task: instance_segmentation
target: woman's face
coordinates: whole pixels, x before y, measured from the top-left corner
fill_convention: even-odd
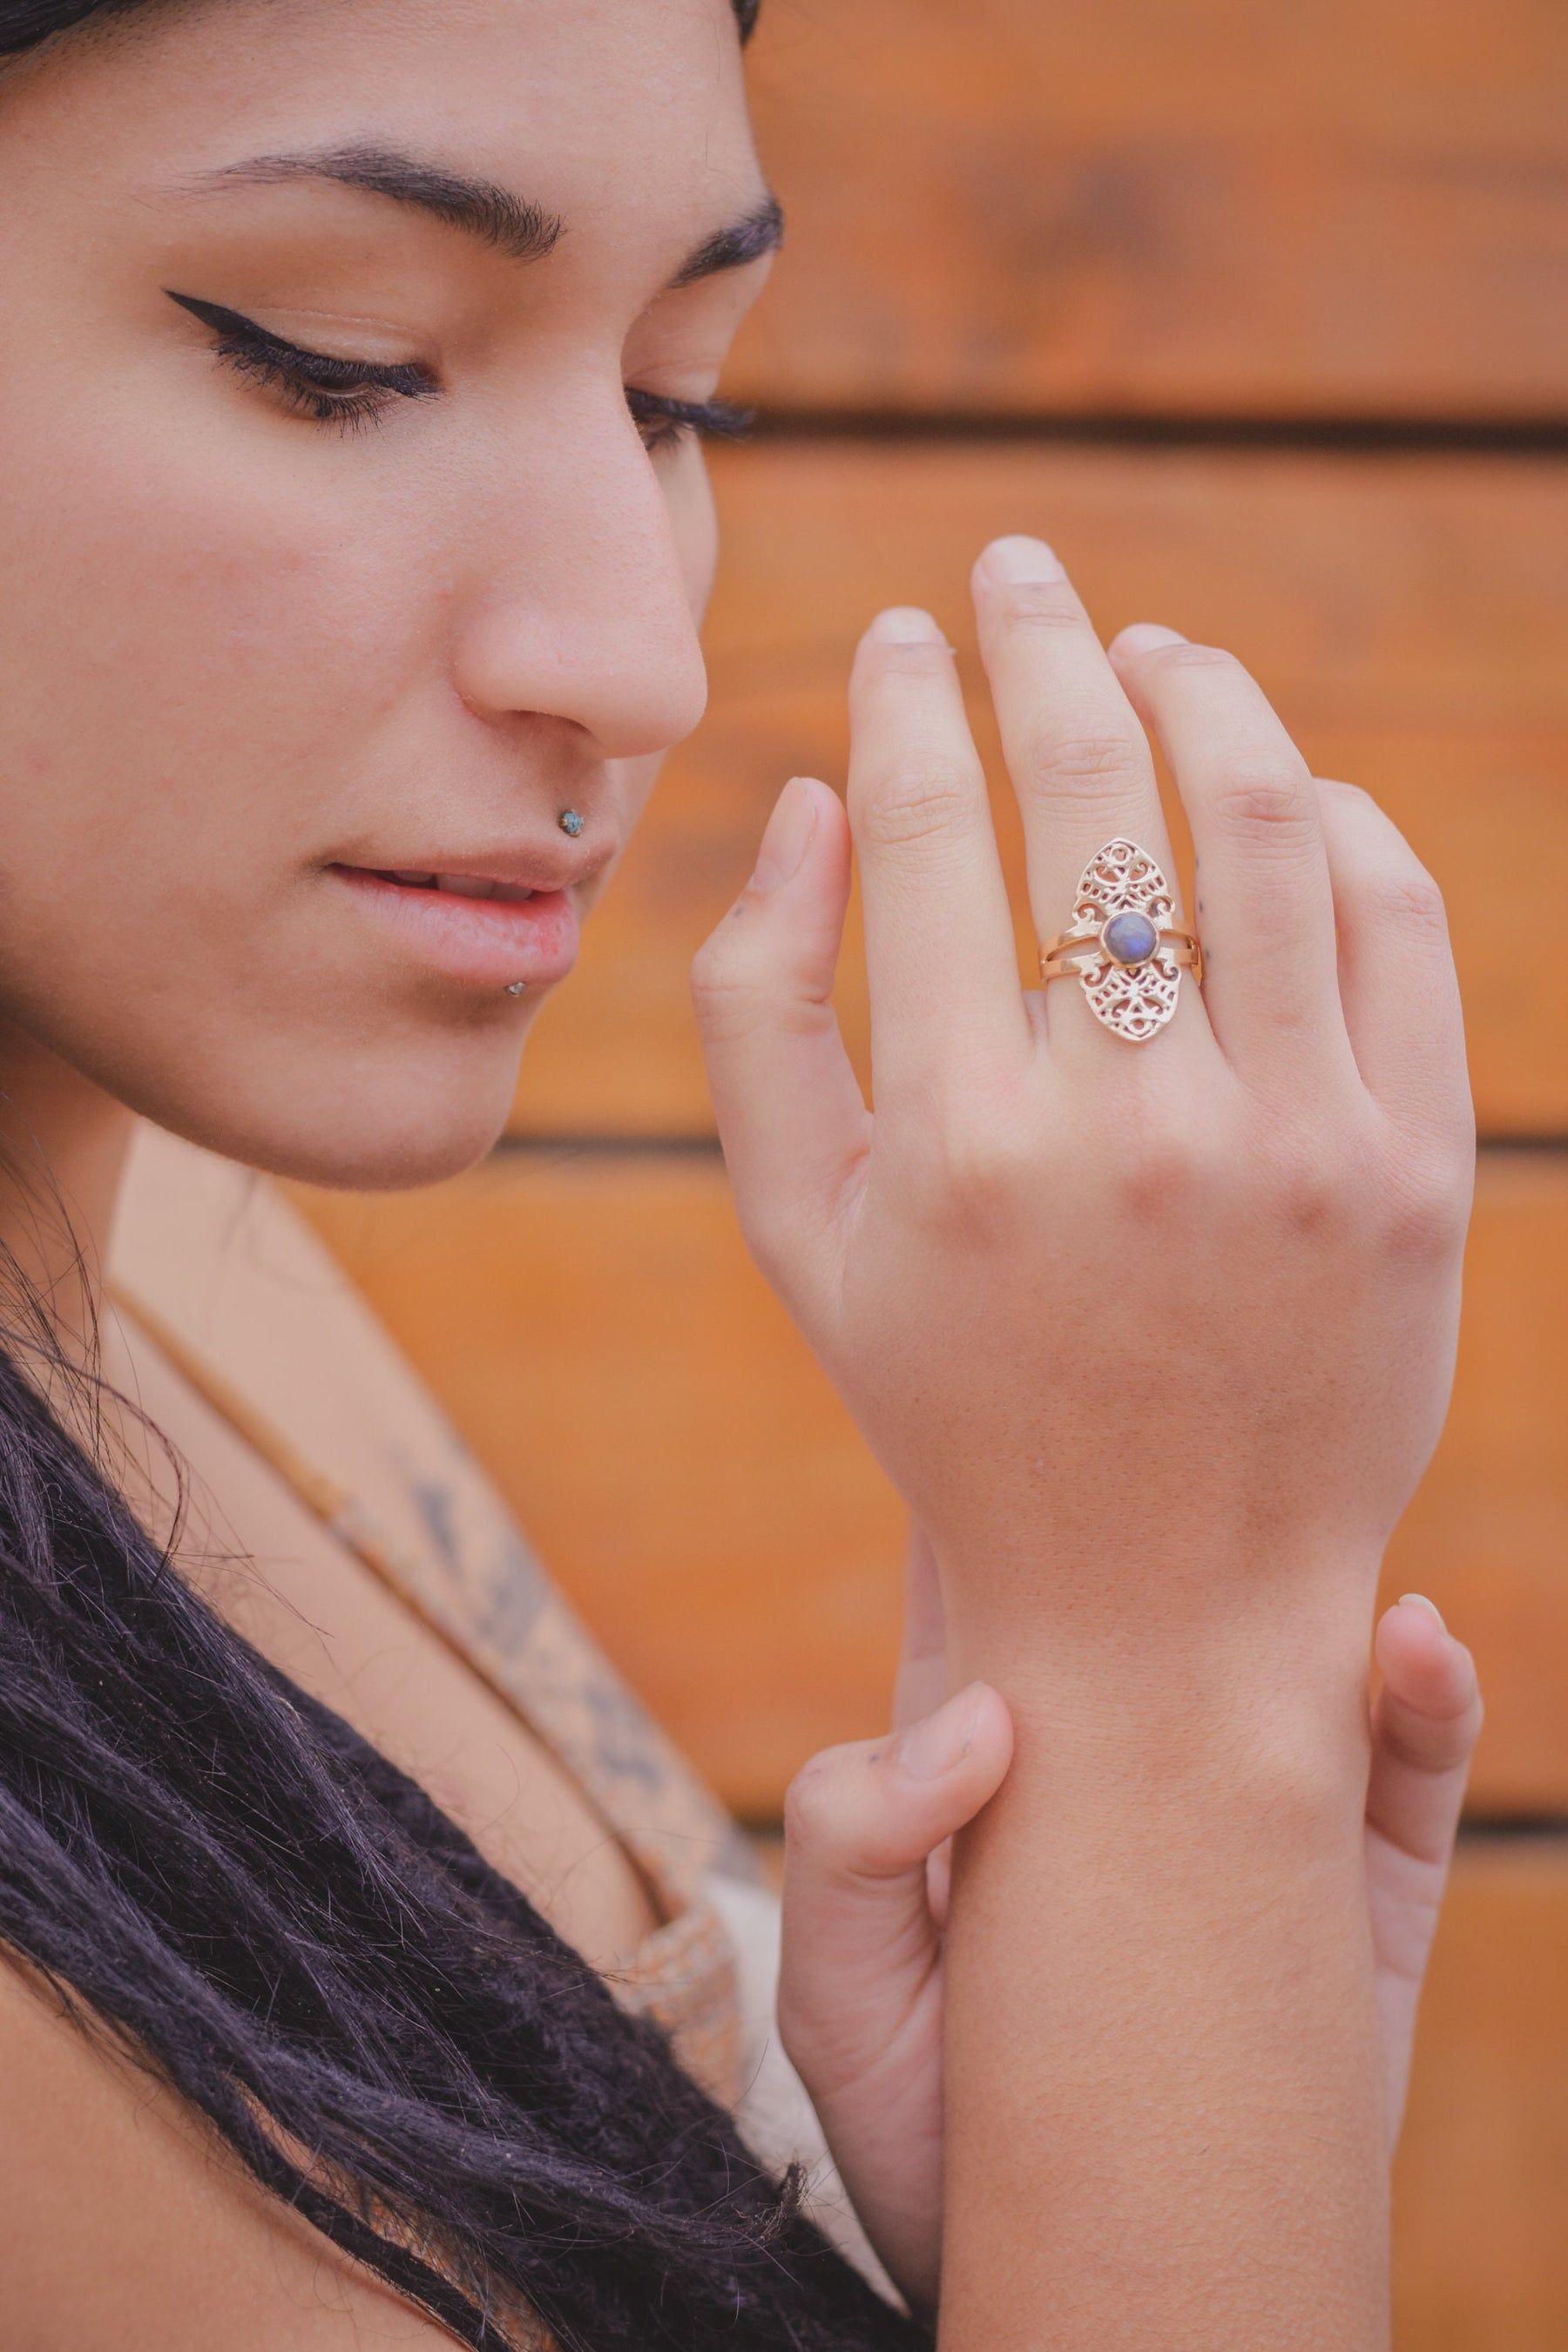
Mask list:
[[[698,443],[627,392],[702,403],[763,272],[774,222],[749,136],[731,0],[174,0],[26,60],[0,82],[0,1014],[135,1108],[239,1160],[324,1181],[399,1185],[449,1172],[487,1149],[506,1116],[522,1034],[635,823],[659,755],[698,722],[705,693],[696,628],[713,566],[713,522]]]

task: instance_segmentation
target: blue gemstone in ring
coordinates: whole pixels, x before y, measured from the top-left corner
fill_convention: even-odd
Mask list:
[[[561,813],[558,821],[560,828],[570,836],[574,838],[580,835],[584,828],[584,820],[581,814],[572,808]]]
[[[1126,967],[1143,963],[1153,955],[1160,940],[1157,928],[1147,915],[1135,909],[1127,909],[1113,915],[1101,929],[1100,940],[1105,951],[1116,964]]]

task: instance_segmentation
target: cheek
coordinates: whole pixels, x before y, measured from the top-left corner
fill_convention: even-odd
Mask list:
[[[320,834],[321,782],[407,689],[433,611],[428,569],[411,560],[406,531],[378,509],[374,531],[334,484],[330,464],[241,467],[204,447],[101,431],[71,437],[56,431],[39,441],[37,466],[23,465],[0,523],[0,763],[13,825],[47,815],[44,831],[86,886],[92,864],[153,851],[188,872],[194,853],[235,849],[266,828],[274,848]],[[424,574],[418,611],[403,609],[401,583]],[[37,787],[47,787],[47,811],[32,801]]]

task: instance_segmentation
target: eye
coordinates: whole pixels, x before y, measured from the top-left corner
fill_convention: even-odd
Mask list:
[[[752,423],[752,413],[722,401],[689,402],[628,386],[626,395],[628,407],[650,454],[670,449],[694,435],[704,438],[738,439],[745,436]]]
[[[379,363],[344,359],[292,344],[238,312],[165,289],[170,299],[214,331],[216,354],[247,379],[281,395],[284,405],[297,415],[348,431],[375,420],[395,399],[426,399],[437,395],[440,387],[426,370],[413,363]]]

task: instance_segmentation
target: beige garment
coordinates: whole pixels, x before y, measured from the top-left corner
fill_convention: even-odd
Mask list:
[[[779,2046],[773,2018],[778,1939],[777,1901],[760,1885],[750,1844],[636,1701],[552,1585],[491,1486],[324,1248],[270,1184],[154,1130],[143,1129],[133,1156],[110,1254],[110,1296],[159,1351],[328,1528],[507,1705],[570,1771],[645,1875],[664,1918],[609,1982],[623,2003],[657,2018],[689,2071],[734,2112],[747,2137],[769,2164],[805,2167],[815,2217],[885,2292],[890,2292],[836,2178],[811,2103]],[[525,2352],[549,2341],[530,2314],[508,2314],[508,2340]],[[362,1410],[333,1413],[347,1384]],[[367,1426],[384,1433],[367,1453]]]

